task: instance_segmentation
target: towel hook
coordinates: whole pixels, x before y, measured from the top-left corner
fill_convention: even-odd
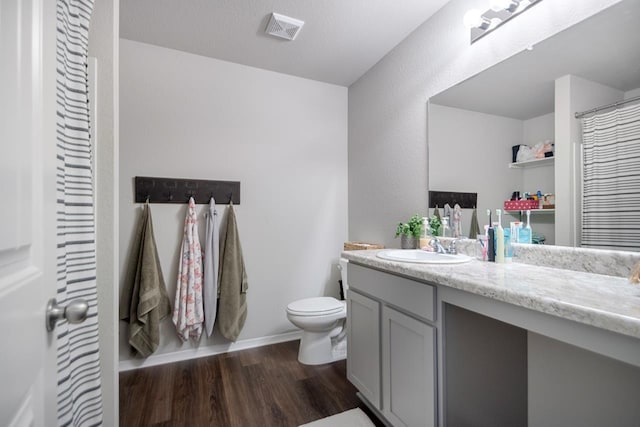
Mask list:
[[[231,204],[232,202],[233,196],[233,192],[230,192],[229,195],[229,200],[228,204]]]
[[[150,196],[148,193],[145,198],[145,202],[147,205],[150,201]]]

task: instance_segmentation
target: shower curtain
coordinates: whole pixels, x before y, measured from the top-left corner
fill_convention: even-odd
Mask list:
[[[583,118],[583,189],[582,212],[582,247],[636,251],[640,251],[640,104],[630,106],[621,107],[616,110]]]
[[[92,152],[91,148],[87,80],[88,31],[94,0],[56,0],[57,28],[56,53],[57,60],[56,89],[57,113],[56,123],[57,161],[57,252],[57,301],[64,306],[71,300],[79,298],[87,300],[90,306],[87,320],[81,324],[71,325],[64,321],[57,326],[57,365],[58,369],[57,410],[59,426],[93,426],[102,425],[102,401],[99,358],[95,238],[93,192]]]

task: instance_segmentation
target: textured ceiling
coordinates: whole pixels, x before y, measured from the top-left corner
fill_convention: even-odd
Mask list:
[[[353,83],[407,36],[445,4],[447,0],[189,0],[127,0],[120,3],[120,37],[228,61],[344,86],[348,86]],[[306,21],[295,42],[279,39],[264,33],[271,11]]]

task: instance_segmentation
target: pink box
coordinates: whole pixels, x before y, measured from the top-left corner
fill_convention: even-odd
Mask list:
[[[504,202],[504,210],[528,210],[539,209],[539,200],[510,200]]]

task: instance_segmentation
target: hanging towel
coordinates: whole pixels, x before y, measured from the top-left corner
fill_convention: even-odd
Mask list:
[[[233,205],[230,203],[227,214],[226,227],[220,243],[220,255],[219,286],[218,328],[223,336],[231,341],[236,341],[243,327],[247,315],[246,294],[248,287],[247,278]]]
[[[462,211],[459,205],[460,204],[455,204],[453,210],[453,217],[452,221],[453,227],[453,238],[457,238],[462,236]]]
[[[442,222],[442,217],[441,217],[439,209],[437,205],[436,205],[434,209],[433,216],[437,217],[440,222]]]
[[[472,214],[470,226],[470,229],[468,237],[475,240],[480,233],[480,230],[477,215],[477,209],[474,207]]]
[[[207,219],[205,233],[206,237],[203,257],[204,273],[204,283],[203,292],[204,306],[205,324],[207,335],[211,336],[213,332],[213,328],[216,316],[217,300],[218,293],[217,286],[219,271],[219,229],[217,212],[214,198],[211,197],[208,211],[206,217]]]
[[[202,295],[202,258],[197,225],[197,216],[194,198],[190,197],[184,227],[184,235],[180,253],[181,257],[179,266],[173,318],[178,334],[183,341],[187,341],[191,337],[199,340],[204,322],[204,315]]]
[[[449,204],[448,203],[444,205],[443,212],[443,218],[448,218],[448,223],[450,227],[452,224],[452,210]]]
[[[147,357],[155,351],[159,344],[159,325],[161,320],[170,314],[171,309],[159,260],[153,230],[150,208],[147,202],[143,209],[142,217],[139,223],[127,269],[127,274],[124,282],[120,301],[119,312],[120,319],[129,322],[129,345],[143,357]]]

